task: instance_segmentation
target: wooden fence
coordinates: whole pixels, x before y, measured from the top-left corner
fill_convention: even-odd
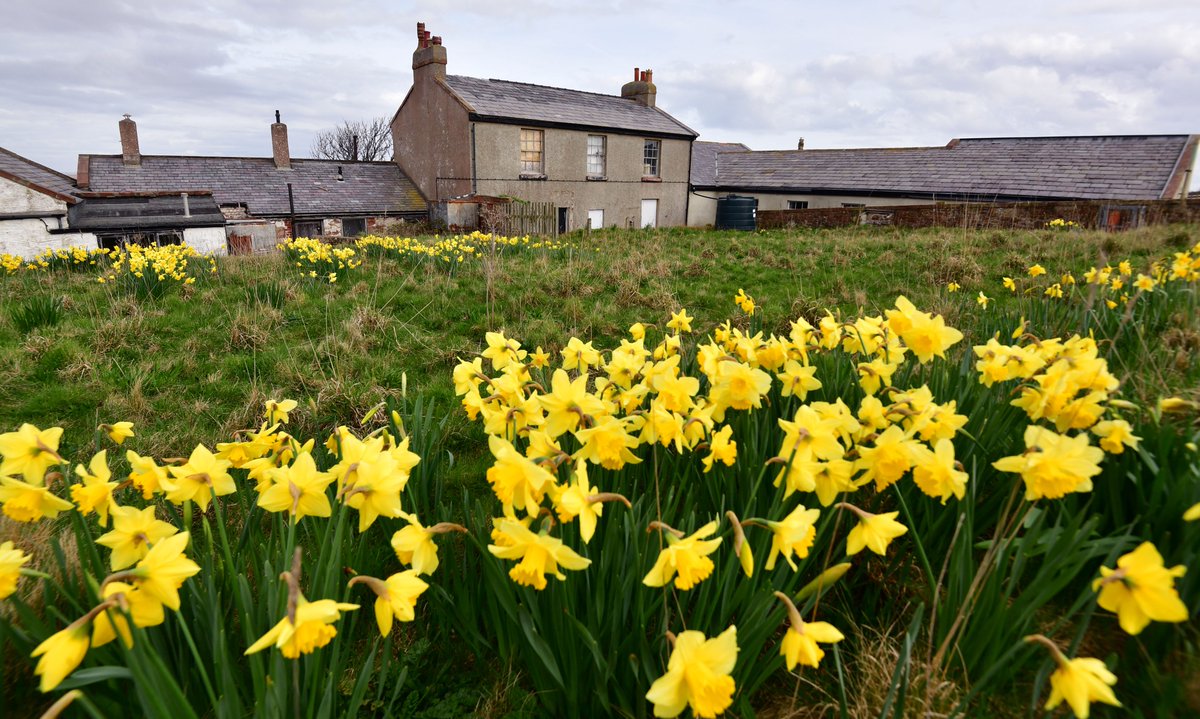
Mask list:
[[[481,209],[481,223],[490,227],[491,231],[506,236],[538,235],[547,236],[558,236],[558,214],[556,205],[551,202],[512,201],[491,204]]]

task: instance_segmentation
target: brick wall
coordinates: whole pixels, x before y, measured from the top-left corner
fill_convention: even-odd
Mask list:
[[[956,203],[860,208],[833,208],[762,211],[757,212],[757,225],[759,229],[795,227],[819,228],[840,227],[858,224],[888,225],[906,227],[949,227],[983,229],[1039,229],[1055,218],[1072,221],[1090,230],[1102,226],[1104,210],[1119,207],[1145,208],[1141,211],[1144,224],[1164,224],[1186,222],[1200,222],[1200,199],[1190,199],[1185,203],[1178,200],[1160,201],[1082,201],[1003,203]]]

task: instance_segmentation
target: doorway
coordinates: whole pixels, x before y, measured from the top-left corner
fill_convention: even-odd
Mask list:
[[[643,199],[641,202],[641,228],[653,228],[657,227],[658,199]]]
[[[558,234],[565,234],[569,229],[569,208],[565,207],[558,207]]]

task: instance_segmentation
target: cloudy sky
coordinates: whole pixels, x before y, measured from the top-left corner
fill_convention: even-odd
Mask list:
[[[0,45],[0,145],[61,170],[74,172],[77,153],[119,153],[117,121],[126,112],[138,121],[143,154],[270,155],[268,126],[278,108],[289,126],[293,156],[307,156],[314,133],[345,120],[392,115],[409,87],[417,20],[445,39],[451,73],[617,93],[635,66],[654,69],[659,105],[711,140],[744,142],[755,149],[793,148],[801,136],[808,148],[940,145],[955,137],[1075,134],[1200,133],[1200,3],[1195,0],[913,0],[902,2],[763,0],[195,0],[186,3],[134,0],[23,0],[6,3]]]

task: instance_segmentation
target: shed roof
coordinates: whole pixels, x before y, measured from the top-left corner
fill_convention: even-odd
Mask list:
[[[661,109],[648,107],[632,100],[618,96],[501,80],[448,75],[444,79],[447,86],[481,119],[518,121],[575,126],[691,138],[697,137],[697,133]]]
[[[751,190],[854,194],[873,194],[1005,199],[1160,199],[1197,139],[1197,135],[1163,135],[1000,138],[976,138],[955,140],[943,147],[825,150],[719,152],[717,159],[717,187]]]
[[[289,215],[288,182],[292,184],[296,215],[400,214],[426,212],[426,203],[412,182],[392,162],[358,162],[300,159],[291,159],[291,170],[278,170],[271,158],[142,155],[140,166],[126,166],[119,155],[88,156],[89,191],[97,192],[153,193],[158,192],[210,191],[217,204],[244,203],[251,215],[268,217]],[[342,170],[343,181],[337,181],[338,167]]]
[[[189,195],[186,203],[180,195],[159,195],[115,197],[89,197],[69,211],[69,222],[72,228],[77,230],[136,229],[168,229],[213,226],[224,226],[225,220],[211,194]]]
[[[4,148],[0,147],[0,175],[28,187],[53,196],[70,204],[77,202],[75,182],[73,178],[44,166]]]
[[[702,187],[710,187],[715,185],[717,180],[717,155],[722,152],[739,151],[750,151],[749,147],[741,143],[726,143],[702,141],[695,141],[692,147],[690,182],[693,186]]]

